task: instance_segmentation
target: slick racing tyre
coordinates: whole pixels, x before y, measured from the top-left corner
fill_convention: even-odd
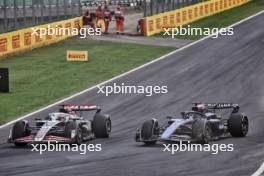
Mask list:
[[[144,122],[141,128],[141,138],[143,139],[144,143],[148,145],[152,145],[156,143],[157,141],[157,137],[156,137],[158,134],[159,126],[158,121],[157,121],[153,119],[149,120],[148,120]]]
[[[248,131],[248,127],[249,123],[248,122],[248,118],[245,116],[241,114],[235,113],[231,115],[228,121],[228,129],[231,135],[231,136],[236,137],[245,137],[247,135]]]
[[[110,118],[108,118],[105,116],[100,114],[96,114],[93,121],[93,130],[96,138],[108,138],[110,134],[111,130],[111,122]]]
[[[74,139],[74,143],[78,144],[79,146],[83,141],[82,131],[81,129],[75,121],[70,121],[66,123],[65,130],[65,137],[69,138],[73,138]]]
[[[200,119],[196,119],[198,120],[194,122],[192,128],[192,135],[194,139],[195,139],[197,143],[202,144],[208,144],[210,142],[211,138],[211,128],[209,124],[206,120]]]
[[[13,140],[23,137],[30,135],[30,130],[27,128],[29,128],[28,124],[24,121],[18,121],[18,123],[17,121],[13,127],[12,132],[12,138]],[[14,144],[17,146],[26,146],[27,144],[28,143],[15,142]]]

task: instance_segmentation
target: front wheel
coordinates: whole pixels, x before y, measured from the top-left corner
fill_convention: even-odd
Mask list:
[[[144,143],[148,145],[154,145],[157,141],[157,136],[156,138],[159,128],[159,126],[158,121],[157,121],[153,119],[149,120],[148,120],[144,122],[141,128],[141,138],[142,138]]]
[[[30,130],[27,128],[29,128],[27,123],[23,121],[19,121],[15,123],[12,130],[12,135],[11,137],[13,140],[23,137],[30,135]],[[15,146],[26,146],[27,144],[28,143],[18,142],[14,142]]]

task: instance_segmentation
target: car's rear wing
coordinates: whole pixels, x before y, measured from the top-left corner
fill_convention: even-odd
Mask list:
[[[64,105],[59,105],[61,106],[60,111],[60,112],[64,112],[79,111],[95,111],[100,112],[101,110],[102,109],[98,106],[94,105],[78,105],[66,104],[62,104]]]
[[[238,112],[239,108],[240,108],[238,104],[230,103],[193,103],[194,106],[193,109],[198,106],[200,105],[204,105],[205,107],[205,108],[214,110],[221,109],[233,109],[233,112]]]

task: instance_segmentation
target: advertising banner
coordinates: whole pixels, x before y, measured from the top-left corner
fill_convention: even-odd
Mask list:
[[[150,36],[161,32],[166,28],[174,28],[181,25],[185,25],[198,20],[205,17],[210,16],[223,11],[226,10],[239,6],[248,2],[252,0],[211,0],[209,1],[208,1],[189,6],[179,9],[163,13],[156,15],[143,18],[144,22],[144,28],[143,32],[145,36]]]
[[[67,53],[67,61],[88,61],[88,51],[80,51],[68,50]]]
[[[33,27],[20,30],[12,32],[1,34],[0,35],[0,59],[10,54],[15,54],[21,52],[23,52],[54,43],[58,42],[74,35],[70,32],[74,29],[72,28],[78,29],[83,26],[82,25],[82,19],[81,17],[77,17],[72,19],[56,22],[38,26],[33,26]],[[43,35],[43,34],[45,30],[46,35]],[[64,29],[61,32],[60,29]]]

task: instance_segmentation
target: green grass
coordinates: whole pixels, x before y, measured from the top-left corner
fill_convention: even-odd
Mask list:
[[[252,15],[262,10],[264,10],[264,1],[262,0],[253,0],[253,1],[236,8],[228,10],[223,12],[197,21],[190,24],[189,24],[191,28],[211,28],[209,29],[216,28],[221,28],[229,26],[232,24]],[[196,40],[201,38],[205,36],[195,35],[190,35],[178,36],[180,35],[174,37],[180,39]],[[163,37],[163,32],[154,36],[160,36],[165,38],[168,37],[172,37],[167,35]]]
[[[105,42],[101,41],[85,40],[77,38],[73,38],[44,48],[36,49],[31,52],[23,54],[19,56],[14,56],[0,62],[0,67],[8,66],[10,73],[10,80],[11,90],[10,94],[0,93],[0,124],[4,123],[34,110],[63,98],[96,84],[113,77],[139,66],[175,49],[171,47],[165,47],[153,46],[130,44]],[[89,62],[66,62],[66,50],[87,50],[89,53]]]

